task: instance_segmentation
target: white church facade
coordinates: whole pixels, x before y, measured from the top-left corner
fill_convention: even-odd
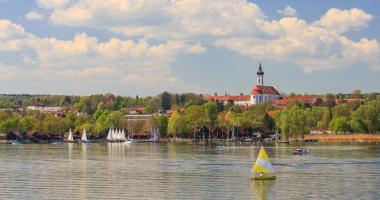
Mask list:
[[[207,95],[206,100],[211,101],[217,101],[222,102],[226,104],[230,102],[234,103],[236,105],[248,106],[253,105],[265,103],[270,103],[273,101],[271,100],[279,99],[282,97],[281,96],[277,89],[272,86],[265,86],[264,83],[264,72],[262,69],[261,63],[260,61],[259,69],[257,73],[257,79],[255,87],[252,89],[249,95],[244,95],[232,96],[228,95],[224,96],[208,96]]]

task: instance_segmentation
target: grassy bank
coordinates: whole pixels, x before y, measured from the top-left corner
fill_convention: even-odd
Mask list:
[[[322,135],[311,135],[309,134],[304,136],[304,139],[315,139],[319,141],[380,141],[380,134],[344,134],[334,135],[330,134]]]

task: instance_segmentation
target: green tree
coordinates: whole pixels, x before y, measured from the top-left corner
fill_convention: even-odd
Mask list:
[[[7,119],[6,119],[0,122],[0,133],[4,133],[6,134],[13,130],[13,131],[17,131],[18,129],[18,121],[20,121],[16,118],[9,118]]]
[[[211,102],[208,102],[203,105],[204,107],[204,109],[206,113],[207,120],[207,124],[214,125],[216,124],[216,122],[218,114],[218,107],[216,103],[209,101]]]
[[[329,125],[330,129],[331,130],[335,133],[342,133],[351,131],[351,128],[349,122],[346,117],[337,117],[332,119]]]
[[[203,106],[196,105],[192,105],[185,109],[184,116],[184,118],[186,122],[193,131],[193,136],[195,133],[195,128],[198,127],[205,125],[207,122],[207,118],[205,110]]]
[[[178,111],[174,111],[169,119],[168,124],[168,132],[170,136],[182,136],[184,132],[186,129],[186,124],[184,120],[183,115],[182,117]]]
[[[64,120],[61,118],[53,116],[54,115],[47,114],[43,120],[41,126],[42,131],[45,133],[52,133],[62,135],[65,133],[66,129]]]
[[[379,130],[380,126],[380,108],[375,105],[377,104],[373,103],[369,103],[368,105],[364,105],[360,106],[357,110],[352,113],[353,123],[355,126],[354,125],[354,129],[362,129],[368,130],[369,133],[375,133]],[[360,127],[363,125],[365,127]]]
[[[263,127],[268,128],[270,130],[274,130],[275,126],[275,122],[274,122],[273,118],[272,118],[266,113],[263,118],[262,123]]]
[[[163,137],[167,136],[168,128],[168,124],[169,120],[167,116],[156,116],[155,119],[156,123],[158,127],[160,136]]]
[[[26,116],[22,118],[21,118],[19,122],[19,130],[20,132],[31,131],[36,131],[40,129],[39,125],[39,121],[33,117],[31,116]]]

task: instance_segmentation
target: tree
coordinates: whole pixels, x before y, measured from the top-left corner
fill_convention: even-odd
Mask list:
[[[167,92],[166,91],[164,92],[160,95],[161,97],[160,96],[161,102],[161,106],[162,110],[164,110],[165,111],[170,109],[171,107],[171,95]]]
[[[276,122],[281,130],[282,136],[285,138],[291,137],[299,135],[303,137],[303,135],[307,132],[306,123],[306,116],[304,110],[297,106],[295,106],[289,109],[285,109],[280,111],[276,115]]]
[[[182,117],[178,111],[174,111],[169,119],[168,124],[168,132],[170,135],[171,136],[182,136],[182,135],[186,129],[186,123],[184,120],[183,115]]]
[[[326,93],[325,100],[325,106],[329,108],[329,120],[331,120],[333,116],[332,115],[332,106],[333,108],[336,104],[334,95],[330,93],[328,93],[327,95]]]
[[[185,109],[184,116],[184,118],[186,122],[193,130],[193,134],[195,134],[195,128],[198,127],[205,125],[207,122],[207,118],[205,110],[203,106],[196,105],[192,105]]]
[[[346,117],[346,118],[350,117],[351,114],[349,108],[347,104],[339,104],[335,106],[332,111],[333,111],[333,117]]]
[[[377,96],[377,93],[373,92],[371,94],[370,92],[367,96],[367,100],[371,101],[376,100]]]
[[[351,128],[346,117],[337,117],[332,119],[329,125],[330,129],[331,130],[335,133],[342,133],[351,131]]]
[[[355,128],[353,129],[363,129],[368,130],[369,133],[373,133],[377,132],[380,128],[380,107],[376,106],[376,104],[374,103],[369,103],[368,105],[364,105],[360,106],[357,110],[352,113],[353,123]]]
[[[310,129],[311,126],[313,128],[318,127],[318,123],[322,120],[324,113],[324,112],[326,109],[327,108],[316,106],[315,106],[311,108],[307,108],[305,111],[306,115],[306,119],[307,125]],[[326,122],[326,127],[328,123],[329,122]]]
[[[218,108],[216,103],[210,101],[208,102],[203,105],[204,107],[205,112],[206,114],[207,120],[207,124],[213,125],[217,124],[216,123],[218,112]]]
[[[20,132],[31,131],[36,131],[40,128],[39,125],[39,121],[33,117],[31,116],[26,116],[22,118],[21,118],[19,122],[19,130]]]
[[[363,98],[362,93],[360,89],[355,89],[352,93],[351,98],[356,99],[362,99]]]
[[[7,133],[13,130],[13,131],[17,131],[18,121],[20,121],[16,118],[7,118],[9,119],[5,119],[5,120],[0,122],[0,133]]]
[[[275,127],[275,123],[273,119],[274,118],[272,118],[266,113],[263,118],[262,123],[263,127],[270,129],[268,130],[273,130]]]
[[[50,114],[47,114],[43,120],[41,124],[41,126],[42,132],[47,133],[52,133],[62,135],[65,133],[66,129],[64,120],[62,118],[56,117]]]
[[[167,136],[168,128],[168,121],[169,121],[167,116],[156,116],[155,119],[157,125],[159,130],[159,134],[162,138],[163,137]]]

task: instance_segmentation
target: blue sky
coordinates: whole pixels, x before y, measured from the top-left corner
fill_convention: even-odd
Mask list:
[[[73,94],[84,95],[109,92],[122,95],[155,95],[163,91],[230,94],[248,93],[255,83],[258,64],[261,59],[265,73],[264,83],[278,87],[281,92],[312,93],[323,94],[328,92],[339,93],[348,93],[355,89],[360,89],[364,92],[380,91],[380,17],[378,13],[380,6],[379,1],[253,1],[239,0],[217,1],[185,0],[174,1],[162,0],[34,0],[0,0],[0,75],[0,93],[28,93]]]

